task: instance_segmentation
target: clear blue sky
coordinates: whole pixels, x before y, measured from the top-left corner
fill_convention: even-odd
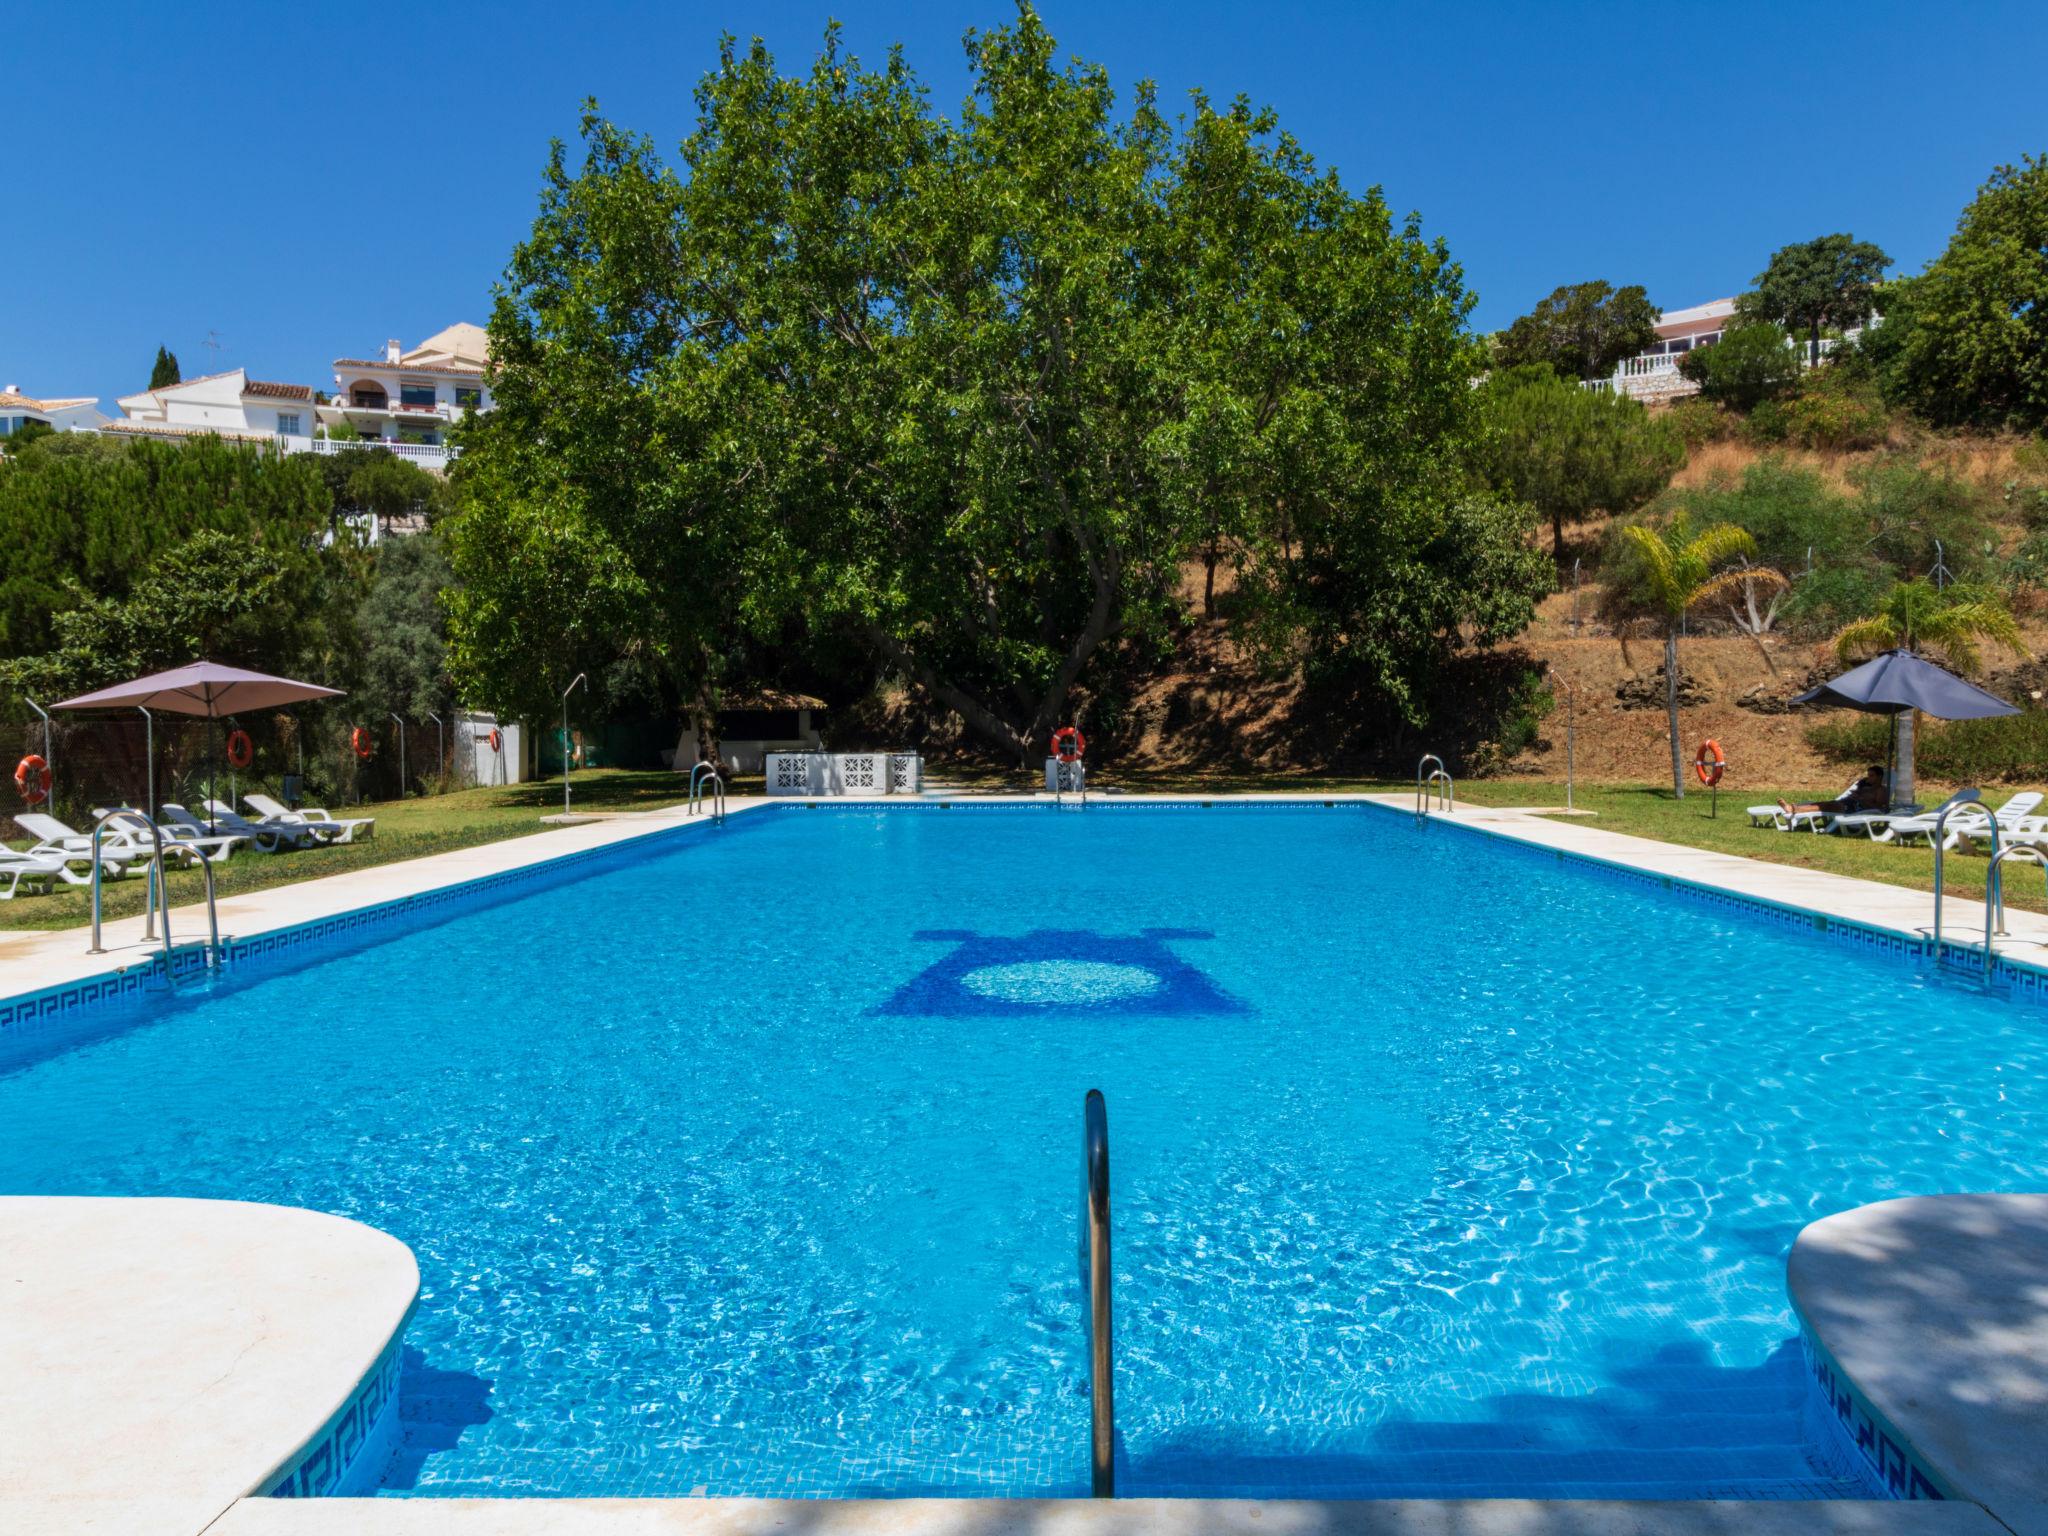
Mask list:
[[[9,151],[0,182],[0,378],[36,394],[113,396],[142,387],[159,341],[177,352],[189,376],[217,365],[331,389],[330,360],[487,315],[489,288],[529,219],[548,138],[572,134],[582,96],[671,149],[689,126],[691,85],[713,60],[720,30],[763,35],[792,68],[806,64],[835,8],[854,50],[872,58],[898,39],[948,110],[966,89],[960,34],[1010,17],[1010,5],[762,3],[224,6],[149,4],[17,6],[0,29],[0,85]],[[1480,327],[1502,326],[1559,283],[1596,277],[1643,284],[1667,308],[1740,291],[1778,245],[1841,229],[1877,242],[1910,271],[1940,250],[1960,209],[1994,164],[2048,149],[2048,4],[2014,3],[1700,5],[1171,3],[1047,0],[1041,9],[1063,49],[1105,63],[1120,88],[1150,76],[1171,104],[1193,86],[1274,105],[1289,128],[1356,188],[1375,183],[1449,242],[1478,294]]]

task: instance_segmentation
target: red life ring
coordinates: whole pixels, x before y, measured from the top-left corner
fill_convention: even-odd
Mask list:
[[[1070,764],[1080,760],[1085,752],[1085,738],[1075,726],[1066,726],[1054,731],[1051,740],[1051,749],[1060,762]]]
[[[51,772],[44,758],[38,754],[30,753],[20,760],[14,775],[15,782],[26,803],[31,806],[41,803],[50,796],[53,780]]]
[[[488,743],[494,754],[502,751],[503,742],[500,730],[494,727],[488,734]]]
[[[247,768],[253,760],[253,741],[245,730],[237,729],[228,735],[225,745],[226,758],[230,765],[238,769]]]
[[[356,727],[351,730],[350,739],[351,748],[358,759],[367,760],[373,755],[374,743],[370,732],[364,727]]]
[[[1694,764],[1696,774],[1700,782],[1707,787],[1717,786],[1723,775],[1726,759],[1718,742],[1709,738],[1699,747]]]

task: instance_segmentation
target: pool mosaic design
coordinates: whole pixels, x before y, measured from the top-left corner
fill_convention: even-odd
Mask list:
[[[1797,1497],[1870,1494],[1879,1485],[1811,1421],[1814,1374],[1783,1290],[1784,1253],[1806,1220],[1894,1194],[2039,1187],[2048,1173],[2047,1012],[2033,998],[1961,985],[1810,916],[1741,906],[1372,808],[1143,809],[1145,814],[919,807],[752,812],[579,866],[335,928],[332,945],[294,939],[233,973],[79,1027],[85,1009],[44,1010],[0,1067],[0,1192],[245,1197],[334,1211],[391,1231],[415,1249],[424,1281],[396,1385],[401,1444],[381,1478],[388,1494],[1083,1494],[1088,1403],[1075,1247],[1082,1092],[1105,1090],[1115,1149],[1121,1490],[1134,1494]]]
[[[1241,1012],[1245,1008],[1177,952],[1178,945],[1213,939],[1213,932],[1200,929],[1148,929],[1129,937],[1086,931],[1037,929],[1012,938],[963,930],[927,930],[912,935],[915,940],[955,946],[903,986],[881,1007],[881,1013],[984,1017],[1080,1012],[1096,1017],[1124,1014],[1189,1015]]]

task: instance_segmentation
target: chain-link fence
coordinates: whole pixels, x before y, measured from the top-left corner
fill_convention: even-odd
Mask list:
[[[475,785],[477,770],[469,717],[399,722],[351,718],[342,707],[313,707],[287,712],[245,714],[213,721],[159,712],[149,721],[138,711],[0,724],[0,748],[9,772],[31,753],[46,760],[52,781],[49,801],[31,805],[13,784],[0,787],[7,813],[0,837],[24,836],[10,815],[16,808],[41,810],[83,831],[99,809],[120,805],[157,808],[169,802],[197,811],[209,797],[243,810],[242,795],[254,790],[292,804],[344,806],[405,795],[433,794]],[[231,740],[238,758],[246,745],[247,762],[239,766],[229,760]]]

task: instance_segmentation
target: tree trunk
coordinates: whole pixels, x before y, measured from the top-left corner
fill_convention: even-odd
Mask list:
[[[1818,348],[1820,337],[1820,326],[1817,321],[1810,324],[1810,345],[1809,368],[1817,368],[1819,355]]]
[[[1674,619],[1667,626],[1665,645],[1665,666],[1667,681],[1667,710],[1671,771],[1675,797],[1680,800],[1684,799],[1685,789],[1682,773],[1678,694],[1677,623]]]
[[[1214,588],[1215,574],[1219,556],[1219,549],[1216,536],[1212,533],[1205,555],[1205,581],[1203,598],[1204,614],[1205,619],[1213,619],[1215,615]]]
[[[710,763],[721,775],[729,778],[730,774],[722,759],[722,746],[717,733],[717,716],[712,706],[709,686],[701,683],[692,693],[689,709],[690,722],[696,732],[698,757],[700,761]],[[687,773],[694,765],[675,764],[677,771]]]
[[[1916,711],[1909,709],[1898,714],[1896,718],[1895,767],[1890,791],[1892,805],[1908,805],[1914,803],[1915,777],[1914,757]]]
[[[1553,532],[1553,545],[1554,559],[1561,567],[1564,556],[1563,512],[1554,509],[1551,516]]]
[[[968,727],[1017,756],[1020,766],[1028,766],[1029,746],[1028,739],[1007,721],[961,689],[940,679],[932,669],[879,625],[868,625],[865,630],[871,642],[893,663],[913,678],[935,698],[959,714]]]

